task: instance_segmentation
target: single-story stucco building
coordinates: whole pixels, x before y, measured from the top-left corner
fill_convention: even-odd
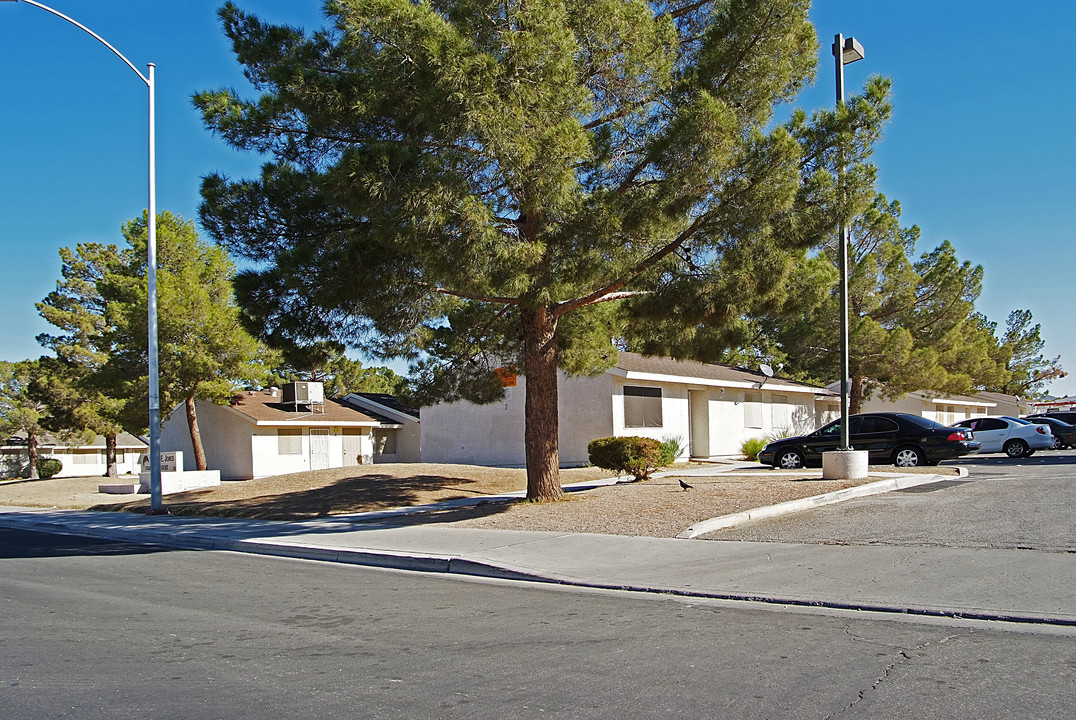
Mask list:
[[[221,480],[241,480],[295,472],[375,463],[396,458],[380,457],[387,448],[386,433],[395,434],[401,425],[390,418],[378,417],[339,400],[326,399],[315,403],[285,402],[284,394],[278,388],[238,393],[228,407],[200,401],[195,404],[200,432],[209,470],[220,470]],[[161,451],[183,451],[184,470],[195,470],[194,456],[184,405],[179,405],[169,415],[161,428]],[[320,383],[305,383],[311,387]]]
[[[38,437],[38,458],[53,458],[61,461],[62,469],[55,477],[82,477],[103,476],[107,470],[106,455],[106,442],[104,436],[98,435],[90,442],[82,444],[69,443],[47,433]],[[27,436],[24,431],[4,441],[0,449],[0,477],[17,477],[27,469],[28,461]],[[149,446],[145,441],[129,433],[122,432],[117,435],[116,459],[118,475],[138,474],[140,470],[140,460]]]
[[[374,433],[375,446],[374,451],[374,463],[394,462],[407,463],[421,461],[420,411],[407,406],[393,395],[382,393],[358,392],[344,396],[341,401],[380,421],[381,425]]]
[[[561,465],[585,465],[588,461],[587,445],[593,439],[611,436],[644,436],[662,440],[677,437],[685,448],[685,456],[704,458],[739,455],[744,440],[812,430],[839,414],[839,400],[831,391],[742,368],[620,352],[615,366],[600,375],[585,377],[559,376],[559,441]],[[422,408],[422,461],[507,466],[525,466],[524,413],[526,377],[508,378],[504,400],[483,406],[465,402],[445,403]]]
[[[1018,397],[1001,393],[987,392],[983,391],[970,396],[942,395],[928,391],[915,391],[895,400],[889,400],[876,395],[862,402],[861,412],[903,412],[934,420],[947,426],[969,418],[984,416],[1008,416],[1019,417],[1028,413],[1029,403]],[[830,389],[839,392],[839,385],[829,385]]]

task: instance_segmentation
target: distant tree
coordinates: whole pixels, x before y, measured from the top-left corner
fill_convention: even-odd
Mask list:
[[[1049,382],[1067,376],[1067,372],[1062,369],[1060,355],[1050,360],[1042,354],[1046,342],[1041,337],[1039,324],[1034,324],[1031,311],[1018,309],[1011,312],[1008,317],[1004,334],[997,340],[1008,376],[1004,383],[984,384],[984,389],[1015,395],[1023,398],[1038,399],[1044,396],[1044,391]]]
[[[18,432],[25,432],[27,436],[27,445],[30,479],[38,479],[38,455],[39,437],[43,430],[43,422],[48,416],[48,407],[39,397],[34,386],[42,380],[43,369],[37,359],[17,362],[0,361],[0,437],[7,438]]]
[[[231,285],[236,269],[223,249],[201,241],[192,222],[164,211],[157,218],[157,282],[160,400],[163,411],[184,403],[197,469],[206,470],[205,455],[197,420],[195,399],[225,404],[239,388],[262,381],[268,374],[266,349],[243,328]],[[114,353],[106,374],[116,383],[125,387],[124,397],[135,398],[126,405],[125,416],[134,427],[148,427],[146,243],[146,215],[123,225],[123,233],[131,249],[126,267],[103,278],[99,284],[103,297],[115,306]]]
[[[849,256],[850,374],[849,403],[851,412],[859,412],[863,401],[875,393],[891,399],[919,389],[949,394],[965,393],[1000,376],[988,335],[982,334],[974,315],[974,303],[981,291],[982,268],[958,259],[952,245],[946,241],[933,250],[915,257],[920,228],[900,226],[900,205],[880,195],[856,217],[850,228],[851,244]],[[828,291],[815,306],[801,309],[801,314],[771,319],[768,323],[785,364],[785,373],[825,384],[839,380],[839,302],[835,273],[817,272],[812,275],[820,279],[828,275]],[[823,251],[826,266],[835,268],[837,251],[834,237]]]
[[[488,402],[504,396],[495,369],[510,364],[526,376],[525,439],[529,498],[559,498],[557,369],[573,374],[602,372],[616,362],[611,338],[624,334],[626,324],[675,294],[698,271],[729,278],[704,297],[714,308],[780,292],[800,250],[831,224],[832,181],[812,172],[805,188],[801,174],[846,136],[851,155],[889,111],[883,82],[821,126],[802,120],[796,129],[771,123],[773,107],[789,100],[813,77],[817,47],[806,0],[532,2],[337,0],[325,4],[333,28],[315,33],[267,25],[227,4],[220,13],[236,54],[261,96],[248,102],[227,89],[195,96],[208,126],[235,147],[270,154],[259,179],[234,182],[215,175],[203,181],[202,224],[217,241],[259,264],[236,277],[240,302],[266,335],[288,337],[300,344],[328,338],[361,348],[371,355],[425,358],[413,366],[425,397]],[[676,312],[665,312],[665,323],[680,323]],[[645,292],[660,298],[647,306]]]
[[[59,330],[59,334],[43,333],[36,338],[41,345],[55,354],[55,358],[42,357],[41,362],[49,367],[48,382],[42,386],[43,396],[51,411],[44,422],[50,431],[77,430],[103,435],[106,446],[106,476],[116,476],[118,472],[116,451],[118,434],[123,430],[121,419],[126,400],[117,393],[118,386],[101,375],[112,354],[114,338],[113,312],[97,284],[110,274],[118,272],[131,260],[114,245],[83,243],[73,249],[61,248],[62,275],[54,290],[36,305],[42,317]]]

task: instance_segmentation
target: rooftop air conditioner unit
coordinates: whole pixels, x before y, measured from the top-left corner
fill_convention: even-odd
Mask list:
[[[323,383],[319,382],[292,382],[283,384],[282,389],[282,400],[284,404],[319,404],[324,402],[324,396]]]

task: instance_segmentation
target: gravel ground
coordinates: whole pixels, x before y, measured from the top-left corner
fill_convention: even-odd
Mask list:
[[[825,481],[800,474],[767,471],[759,474],[721,474],[685,477],[692,489],[682,490],[676,477],[667,477],[639,483],[624,483],[567,495],[564,501],[554,503],[492,502],[464,508],[418,514],[402,520],[400,524],[444,523],[457,527],[576,533],[580,532],[653,537],[675,537],[688,527],[700,521],[728,514],[821,494],[879,480],[879,475],[860,481]]]
[[[818,471],[760,471],[732,474],[715,465],[713,475],[684,477],[694,488],[682,491],[675,475],[643,482],[629,482],[568,494],[562,502],[542,503],[493,501],[459,509],[420,513],[400,519],[399,524],[437,523],[461,527],[599,533],[672,538],[694,523],[709,518],[833,491],[880,479],[876,472],[894,472],[892,467],[871,468],[871,476],[862,481],[822,481]],[[223,484],[217,488],[165,496],[165,506],[174,514],[295,520],[354,513],[466,497],[478,497],[526,489],[525,470],[458,465],[388,464],[358,468],[341,468]],[[0,505],[138,511],[149,505],[147,496],[100,495],[95,489],[106,479],[95,477],[0,483]],[[562,470],[562,484],[607,478],[608,472],[594,468]],[[956,475],[956,469],[943,466],[915,471]]]

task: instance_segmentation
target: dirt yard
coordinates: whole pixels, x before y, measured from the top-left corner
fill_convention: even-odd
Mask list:
[[[713,475],[684,477],[694,488],[683,491],[675,475],[640,483],[624,483],[566,495],[565,501],[553,503],[489,502],[459,509],[432,511],[409,516],[393,522],[451,524],[456,526],[673,537],[692,524],[705,519],[854,486],[862,482],[822,481],[816,472],[757,471],[729,474],[716,465]],[[218,487],[165,496],[164,504],[172,514],[288,520],[299,520],[416,505],[458,498],[479,498],[526,489],[526,470],[443,464],[387,464],[290,474],[242,482],[226,482]],[[96,487],[107,479],[96,477],[4,482],[0,486],[0,505],[141,512],[149,505],[148,495],[126,496],[99,494]],[[562,484],[567,484],[609,477],[609,472],[594,468],[562,469]],[[925,472],[956,475],[955,468],[939,467],[921,469]],[[875,472],[894,472],[892,467],[877,467],[865,483],[879,479]]]

